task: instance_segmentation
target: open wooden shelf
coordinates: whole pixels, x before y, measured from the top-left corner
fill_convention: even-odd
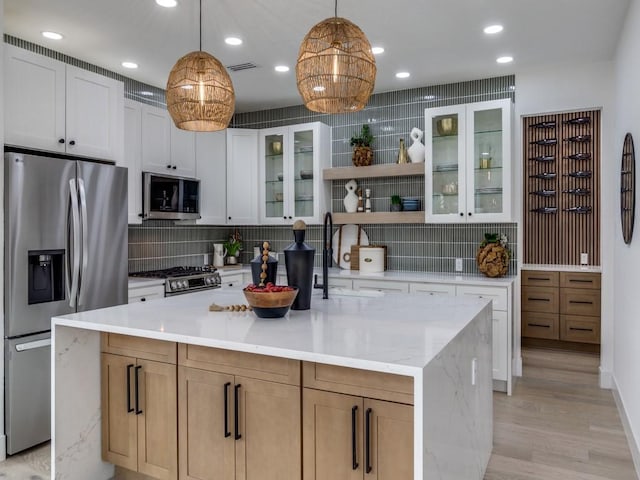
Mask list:
[[[357,167],[342,167],[328,168],[323,170],[323,180],[332,180],[385,177],[402,176],[424,175],[425,171],[425,163],[410,163],[406,164],[386,164]]]
[[[351,213],[332,213],[333,224],[379,224],[402,223],[411,223],[418,224],[425,223],[425,211],[412,211],[410,212],[391,212]]]

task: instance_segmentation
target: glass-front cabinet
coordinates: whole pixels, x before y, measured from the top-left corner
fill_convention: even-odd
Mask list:
[[[299,219],[311,224],[322,223],[324,213],[330,208],[330,185],[322,180],[322,169],[331,166],[330,131],[328,126],[318,122],[260,130],[260,223],[275,224],[290,224]]]
[[[425,142],[426,146],[425,205],[426,221],[437,223],[482,222],[499,222],[511,220],[511,99],[429,109],[425,109]]]

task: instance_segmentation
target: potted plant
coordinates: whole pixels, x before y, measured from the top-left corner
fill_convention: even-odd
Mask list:
[[[236,233],[231,234],[229,240],[223,243],[227,253],[227,264],[237,264],[237,257],[239,253],[243,246],[240,235],[238,231],[234,232]]]
[[[373,151],[371,147],[374,138],[371,132],[368,124],[364,124],[359,135],[352,136],[350,140],[350,145],[354,147],[353,158],[353,164],[356,166],[367,166],[372,164],[373,156]]]
[[[391,200],[390,211],[393,212],[399,212],[402,210],[401,197],[398,195],[393,195],[392,197],[391,195]]]

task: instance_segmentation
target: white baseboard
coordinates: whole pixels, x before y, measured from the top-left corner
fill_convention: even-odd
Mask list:
[[[599,382],[600,388],[605,389],[613,389],[614,384],[613,380],[613,376],[611,371],[603,369],[601,365],[599,368]]]
[[[612,384],[611,387],[614,398],[628,442],[636,472],[638,480],[640,480],[640,446],[634,437],[622,398],[621,397],[618,390],[617,384],[613,375],[609,375]]]
[[[6,435],[2,434],[1,436],[0,434],[0,461],[2,461],[6,460]]]

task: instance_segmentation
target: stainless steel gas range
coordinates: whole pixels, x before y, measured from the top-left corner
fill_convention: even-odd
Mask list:
[[[215,268],[204,266],[202,267],[177,267],[161,270],[147,271],[131,273],[129,275],[134,277],[149,278],[158,278],[165,279],[165,297],[195,292],[202,290],[220,288],[221,284],[221,277]]]

